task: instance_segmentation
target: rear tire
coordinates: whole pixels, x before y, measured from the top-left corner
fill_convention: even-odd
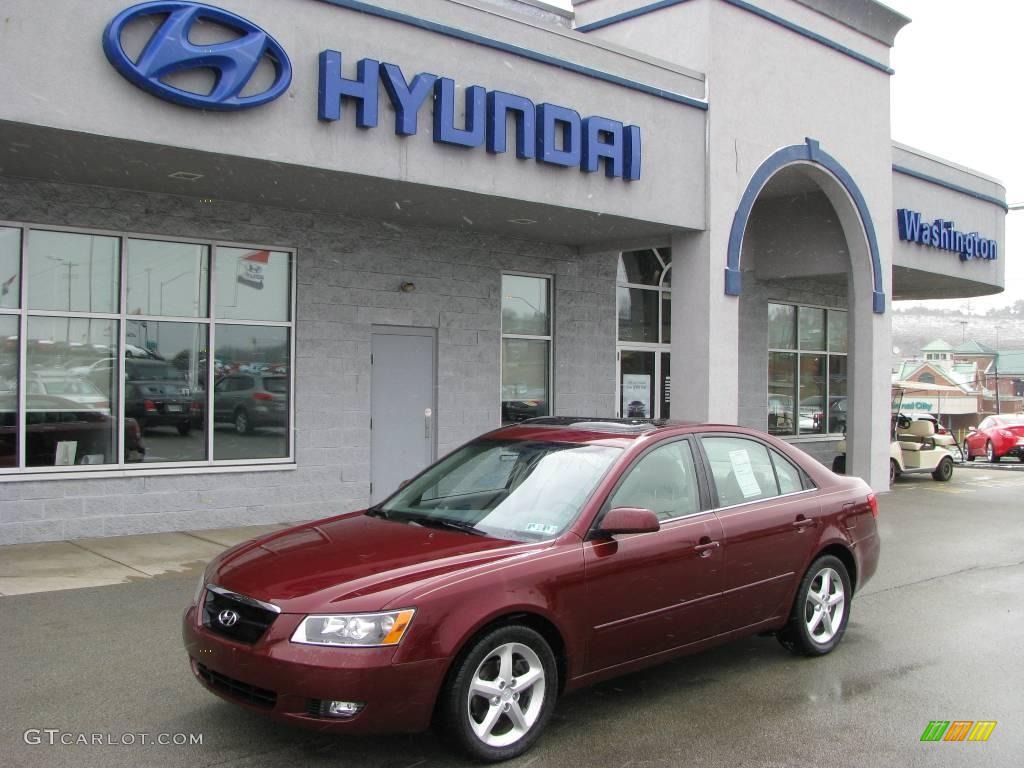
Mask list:
[[[895,459],[890,458],[890,462],[889,483],[890,487],[893,486],[896,480],[901,474],[898,464]]]
[[[190,421],[185,421],[179,423],[176,427],[178,434],[182,436],[189,436],[192,426]]]
[[[482,637],[456,663],[442,692],[438,714],[438,724],[443,733],[473,759],[493,762],[511,759],[528,750],[537,740],[553,712],[558,690],[558,671],[554,655],[546,640],[534,630],[522,625],[511,625],[498,628]]]
[[[948,481],[951,479],[953,472],[953,462],[951,457],[947,456],[940,460],[940,462],[932,474],[933,479],[937,481]]]
[[[1000,461],[1000,457],[996,455],[994,447],[991,441],[987,441],[986,446],[986,460],[991,463],[997,463]]]
[[[787,625],[777,636],[780,643],[788,650],[797,655],[818,656],[831,652],[841,640],[848,622],[852,589],[847,569],[840,559],[832,555],[825,555],[814,561],[801,581]]]
[[[234,418],[234,424],[236,433],[240,435],[246,435],[252,433],[252,426],[247,412],[244,408],[240,408],[235,411]]]

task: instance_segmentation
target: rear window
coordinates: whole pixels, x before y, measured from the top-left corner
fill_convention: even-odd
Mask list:
[[[264,389],[269,392],[276,393],[288,393],[288,380],[284,377],[265,377],[263,380]]]
[[[184,372],[170,364],[158,361],[148,361],[128,360],[126,364],[126,379],[136,381],[185,381]]]

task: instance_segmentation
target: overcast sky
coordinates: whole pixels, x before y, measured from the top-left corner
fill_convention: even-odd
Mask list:
[[[892,78],[892,138],[981,172],[1005,184],[1008,203],[1024,202],[1024,126],[1021,90],[1024,50],[1024,2],[1019,0],[887,0],[887,4],[913,20],[897,36],[891,62],[897,74]],[[1000,255],[1006,262],[1006,291],[1000,295],[970,300],[972,313],[1024,299],[1024,210],[1007,214],[1005,247]],[[932,306],[960,306],[965,301],[927,302]],[[555,4],[571,8],[570,0],[552,0]]]

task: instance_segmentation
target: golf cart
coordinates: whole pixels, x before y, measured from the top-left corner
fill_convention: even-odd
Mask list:
[[[948,447],[956,444],[952,435],[936,434],[934,422],[926,419],[915,420],[901,412],[904,391],[903,387],[892,387],[892,411],[890,441],[890,485],[902,474],[930,473],[935,481],[950,481],[953,472],[954,458]],[[846,467],[846,444],[844,439],[838,446],[839,453],[833,461],[832,471],[844,475]]]

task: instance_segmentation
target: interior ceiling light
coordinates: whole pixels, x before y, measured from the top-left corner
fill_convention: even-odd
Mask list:
[[[197,181],[205,176],[203,174],[184,171],[177,171],[169,174],[169,178],[191,182]]]

